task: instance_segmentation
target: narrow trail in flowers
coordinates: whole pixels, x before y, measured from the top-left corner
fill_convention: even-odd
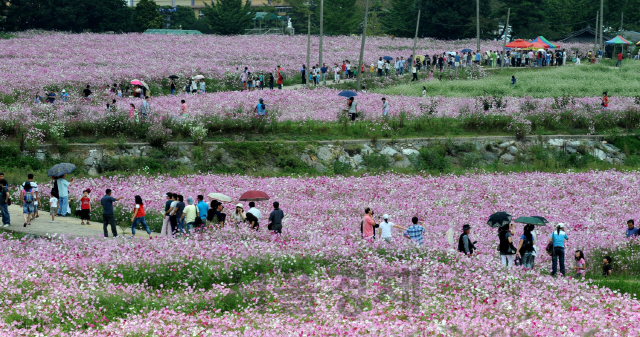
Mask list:
[[[64,217],[56,216],[55,222],[51,223],[51,217],[48,212],[40,210],[39,214],[39,218],[34,219],[29,226],[23,228],[23,216],[22,207],[16,204],[9,206],[9,210],[11,221],[11,226],[2,228],[7,230],[41,236],[56,235],[90,237],[103,237],[103,232],[102,223],[96,222],[91,222],[91,225],[81,225],[81,219],[72,217]],[[131,236],[131,231],[130,227],[124,234],[118,226],[118,235],[122,235]],[[143,231],[137,232],[137,236],[146,238],[147,234]],[[157,236],[160,234],[152,232],[151,236]],[[108,227],[110,237],[112,236],[110,227]]]

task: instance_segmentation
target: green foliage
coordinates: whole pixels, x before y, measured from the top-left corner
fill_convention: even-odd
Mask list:
[[[207,19],[203,18],[197,20],[188,28],[191,30],[197,30],[204,34],[213,34],[214,32],[211,27],[210,27]]]
[[[452,164],[450,159],[446,157],[447,152],[445,146],[434,146],[432,147],[426,147],[419,150],[419,153],[416,159],[416,165],[419,169],[429,171],[445,172],[452,168]]]
[[[158,7],[153,0],[141,0],[135,5],[135,10],[134,21],[138,30],[142,32],[148,29],[159,29],[164,28],[164,20],[161,14],[157,9]]]
[[[356,5],[356,0],[324,0],[324,34],[329,35],[349,35],[357,33],[358,26],[362,21],[362,16],[360,14]],[[359,29],[361,33],[362,28]]]
[[[366,166],[370,170],[385,170],[389,168],[389,160],[386,155],[376,154],[367,154],[362,157],[363,161],[362,165]]]
[[[340,175],[344,175],[350,173],[351,171],[351,166],[349,163],[345,163],[338,160],[335,160],[333,164],[333,170],[334,174]]]
[[[224,35],[230,35],[243,34],[245,29],[249,27],[254,16],[250,1],[247,1],[243,4],[242,0],[219,0],[210,5],[204,2],[205,8],[201,10],[214,33]]]
[[[170,24],[169,29],[190,29],[191,26],[194,25],[197,20],[194,14],[194,10],[188,6],[176,6],[177,11],[169,14],[170,20],[166,22]],[[162,6],[166,9],[171,9],[171,6]]]

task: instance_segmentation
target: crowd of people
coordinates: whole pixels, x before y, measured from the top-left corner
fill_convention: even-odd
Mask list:
[[[539,234],[535,226],[531,224],[524,225],[517,248],[513,239],[516,234],[516,225],[512,223],[498,228],[498,236],[499,242],[497,249],[501,264],[505,267],[521,266],[527,270],[535,268],[535,260],[538,255],[537,238]],[[406,228],[392,223],[388,214],[384,214],[381,221],[376,221],[375,212],[368,206],[360,224],[360,230],[363,238],[370,242],[376,239],[381,239],[387,242],[391,241],[393,237],[392,228],[402,229],[402,236],[410,240],[418,247],[424,245],[424,235],[426,228],[424,222],[420,222],[418,217],[412,217],[411,222]],[[555,277],[559,271],[562,276],[566,276],[565,253],[566,245],[569,238],[564,229],[566,224],[558,223],[550,234],[546,247],[545,252],[552,257],[552,264],[551,275]],[[458,239],[457,250],[471,257],[477,249],[477,241],[472,242],[470,237],[472,226],[465,224]],[[584,278],[587,268],[585,255],[582,250],[574,250],[575,263],[573,267],[575,278]],[[611,264],[613,260],[610,256],[604,256],[602,264],[602,276],[607,277],[612,275],[613,268]],[[634,220],[628,220],[625,235],[628,239],[640,236],[640,230],[635,227]]]
[[[181,194],[171,193],[166,193],[165,209],[162,216],[163,222],[160,235],[164,237],[171,237],[178,234],[189,234],[194,231],[200,231],[208,227],[222,228],[226,226],[233,226],[237,227],[245,225],[257,231],[260,231],[260,222],[263,221],[262,213],[253,201],[249,202],[249,209],[245,212],[243,203],[237,204],[234,211],[227,214],[222,203],[216,200],[206,203],[203,195],[198,195],[195,200],[191,197],[184,198]],[[56,216],[65,217],[73,215],[69,209],[69,186],[75,182],[74,178],[67,180],[66,175],[59,177],[54,177],[50,193],[43,192],[38,189],[38,185],[33,179],[33,174],[27,174],[27,180],[20,186],[19,195],[19,202],[23,210],[23,227],[31,226],[31,221],[39,217],[38,209],[43,207],[42,202],[47,201],[51,218],[50,222],[54,223]],[[99,203],[102,207],[103,236],[108,237],[108,228],[111,228],[112,236],[117,237],[117,223],[114,203],[121,201],[124,197],[116,197],[112,195],[112,189],[107,189],[104,196],[100,198]],[[151,238],[151,232],[145,217],[147,213],[144,202],[140,196],[136,195],[132,201],[130,222],[132,238],[136,236],[136,227],[142,227]],[[84,189],[81,194],[76,200],[77,207],[74,214],[80,219],[80,225],[90,225],[93,203],[97,203],[98,199],[91,199],[91,189]],[[11,218],[8,209],[12,202],[10,189],[7,182],[4,178],[4,173],[0,173],[0,214],[2,218],[2,225],[8,228],[11,224]],[[273,209],[269,215],[267,229],[275,234],[281,234],[284,214],[280,207],[279,202],[273,202]]]

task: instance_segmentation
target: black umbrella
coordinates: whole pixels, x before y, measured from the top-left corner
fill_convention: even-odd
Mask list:
[[[512,216],[509,214],[505,212],[498,212],[493,214],[488,218],[487,223],[490,227],[494,228],[498,228],[511,223]]]
[[[535,217],[531,216],[533,217],[521,217],[514,220],[514,222],[528,224],[539,226],[545,226],[545,222],[540,218],[542,217]]]
[[[356,92],[347,90],[348,91],[343,91],[338,94],[340,96],[342,96],[348,98],[357,96],[357,94]]]
[[[464,53],[468,53],[472,52],[472,50],[467,48],[465,49],[464,49],[460,52]]]
[[[180,77],[176,75],[172,75],[167,78],[173,79],[177,79]]]
[[[61,164],[57,164],[50,168],[47,172],[47,176],[54,177],[60,177],[66,174],[73,172],[76,168],[76,166],[70,163],[59,163]]]

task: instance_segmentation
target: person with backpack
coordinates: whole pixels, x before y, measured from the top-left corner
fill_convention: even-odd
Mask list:
[[[27,225],[31,225],[31,219],[32,214],[35,214],[35,209],[34,202],[36,198],[35,192],[28,181],[23,185],[23,189],[21,192],[21,196],[23,211],[24,222],[23,227],[26,227]]]
[[[513,230],[512,225],[505,225],[500,228],[499,237],[499,244],[498,249],[500,253],[500,258],[503,266],[510,267],[514,266],[514,255],[517,251],[514,246],[512,240]]]
[[[565,243],[568,239],[568,237],[564,231],[564,223],[558,223],[556,227],[556,231],[552,232],[550,237],[549,242],[552,246],[552,258],[553,262],[552,267],[552,271],[551,275],[555,277],[557,273],[558,265],[558,259],[560,266],[560,271],[563,276],[565,275]]]
[[[261,98],[260,97],[259,102],[254,109],[254,112],[257,113],[258,116],[264,116],[266,113],[266,104],[265,104],[263,99]]]
[[[477,242],[471,242],[468,235],[469,235],[471,230],[471,226],[469,224],[465,224],[462,229],[463,233],[460,235],[458,245],[458,251],[465,253],[468,256],[472,255],[475,249],[476,249],[475,244]]]
[[[524,233],[521,238],[516,254],[522,258],[522,263],[523,267],[529,269],[533,269],[534,265],[535,257],[535,243],[536,239],[533,231],[536,226],[529,224],[524,227]]]
[[[27,182],[31,184],[31,188],[33,189],[35,198],[33,205],[34,205],[35,212],[32,216],[31,220],[33,220],[38,217],[39,217],[38,212],[38,206],[40,199],[40,194],[38,190],[38,186],[36,182],[33,181],[34,177],[34,175],[30,173],[27,177],[28,177],[28,180],[22,184],[23,188]]]

